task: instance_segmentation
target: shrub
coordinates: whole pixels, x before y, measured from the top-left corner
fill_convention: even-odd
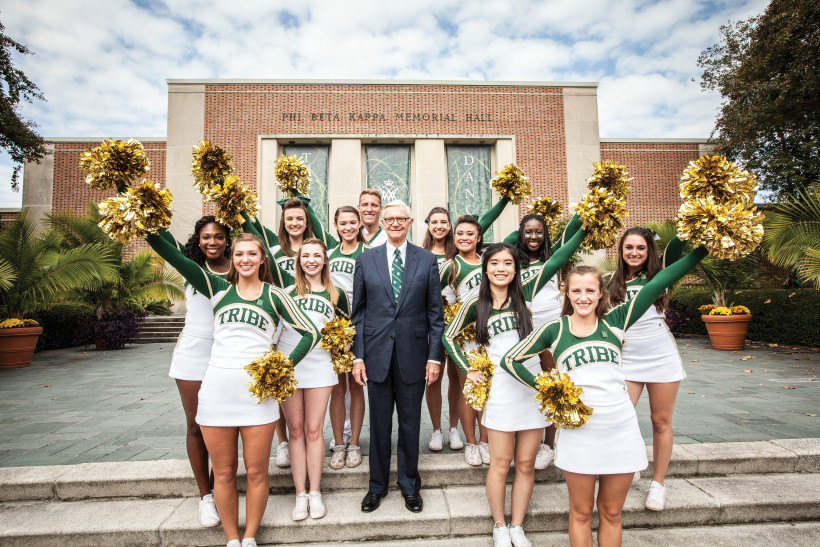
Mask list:
[[[91,318],[80,325],[79,332],[79,337],[84,345],[97,345],[99,349],[114,350],[121,349],[135,340],[140,332],[145,312],[135,312],[124,309],[115,309],[104,312],[100,319]]]
[[[156,316],[170,316],[172,313],[171,308],[172,304],[170,300],[166,299],[160,299],[156,300],[151,300],[143,306],[144,311],[149,315]]]
[[[94,311],[92,306],[85,304],[56,304],[51,309],[39,312],[36,317],[43,329],[37,345],[36,351],[66,348],[84,344],[78,336],[78,325],[93,319]]]

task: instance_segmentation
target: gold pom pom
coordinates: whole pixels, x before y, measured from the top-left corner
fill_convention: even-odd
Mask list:
[[[443,300],[443,309],[444,319],[445,325],[448,325],[455,317],[462,304],[459,302],[453,304],[448,304],[446,298],[442,296]]]
[[[557,237],[559,219],[563,211],[563,205],[557,200],[553,201],[546,197],[537,199],[528,206],[528,213],[542,216],[546,224],[551,238]]]
[[[568,374],[562,374],[557,368],[538,374],[535,379],[537,392],[535,398],[539,405],[540,412],[558,428],[576,429],[586,424],[594,410],[584,404],[580,399],[583,389],[575,385],[571,380]]]
[[[269,398],[273,398],[280,403],[295,393],[298,383],[294,376],[294,366],[290,359],[272,349],[261,358],[253,361],[244,368],[252,378],[252,382],[248,382],[249,390],[256,399],[257,403],[261,403]]]
[[[345,351],[345,346],[352,345],[356,330],[349,320],[341,317],[336,317],[335,319],[325,322],[324,326],[321,330],[321,340],[320,344],[321,348],[328,350],[331,354],[331,360],[335,374],[342,374],[352,371],[354,357],[351,351]]]
[[[609,160],[604,160],[600,162],[594,162],[594,172],[592,176],[586,179],[589,189],[598,188],[606,189],[614,196],[624,198],[628,195],[631,189],[628,183],[633,179],[628,176],[626,167]]]
[[[225,150],[209,141],[202,141],[193,147],[192,173],[195,181],[194,185],[197,191],[204,195],[215,190],[228,175],[232,174],[233,170],[231,158]]]
[[[509,164],[500,171],[496,172],[496,176],[492,179],[491,184],[498,194],[499,198],[509,197],[512,204],[517,204],[531,195],[531,188],[528,177],[524,175],[523,171],[513,164]]]
[[[242,211],[248,214],[251,220],[255,219],[259,208],[257,195],[235,175],[227,175],[221,187],[215,186],[206,194],[206,198],[216,204],[217,208],[215,216],[217,222],[233,229],[238,229],[243,223]]]
[[[688,240],[696,247],[702,245],[716,258],[735,260],[752,252],[762,242],[763,232],[762,222],[764,215],[758,213],[755,207],[741,201],[725,204],[717,202],[715,198],[710,197],[689,199],[682,204],[677,213],[677,235],[682,240]]]
[[[100,145],[81,154],[80,167],[86,174],[86,181],[92,188],[102,191],[112,188],[119,188],[130,185],[131,181],[142,178],[149,170],[149,162],[145,154],[143,145],[135,139],[129,139],[125,141],[111,139],[102,141]]]
[[[703,155],[696,161],[689,162],[689,167],[682,174],[680,182],[680,195],[682,199],[690,199],[711,197],[717,204],[726,204],[740,201],[747,204],[753,204],[757,186],[756,177],[748,172],[744,171],[721,155]]]
[[[310,185],[309,170],[295,155],[291,156],[282,155],[276,162],[275,174],[277,185],[281,191],[293,197],[296,192],[305,195],[308,193]]]
[[[580,203],[573,207],[579,211],[579,217],[583,224],[583,229],[588,232],[583,244],[583,248],[588,248],[593,250],[604,249],[614,245],[620,232],[623,228],[623,219],[629,215],[622,197],[615,195],[607,189],[596,187],[589,190],[583,197]]]
[[[470,365],[470,371],[476,371],[482,374],[484,378],[484,383],[476,384],[468,379],[464,382],[463,390],[467,405],[478,411],[483,411],[486,405],[490,390],[494,369],[494,365],[488,356],[484,347],[480,346],[475,349],[468,352],[466,357]]]
[[[140,238],[167,229],[170,225],[172,213],[171,206],[173,196],[169,190],[161,189],[159,185],[149,180],[144,180],[135,187],[130,188],[124,193],[105,200],[99,204],[99,210],[102,218],[99,222],[100,228],[112,239],[124,244],[135,238]]]

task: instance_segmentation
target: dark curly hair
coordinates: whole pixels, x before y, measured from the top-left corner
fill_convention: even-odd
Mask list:
[[[186,257],[195,262],[201,266],[205,264],[206,258],[200,247],[200,232],[205,226],[211,223],[215,223],[225,232],[226,238],[226,248],[224,254],[226,258],[230,258],[231,238],[229,229],[223,225],[219,224],[213,215],[206,215],[196,222],[194,228],[194,232],[189,238],[184,248],[183,253]]]
[[[521,219],[518,230],[518,236],[515,245],[515,249],[523,269],[529,268],[530,261],[528,248],[524,242],[524,225],[531,220],[538,220],[542,225],[545,239],[543,244],[538,251],[538,260],[544,262],[552,255],[551,246],[551,242],[548,227],[543,217],[537,214],[527,214]]]

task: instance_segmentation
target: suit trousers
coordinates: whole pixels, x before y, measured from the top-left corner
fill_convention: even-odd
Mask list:
[[[408,384],[402,380],[394,345],[389,371],[384,382],[367,381],[370,422],[370,451],[369,455],[370,473],[369,492],[381,494],[387,491],[389,480],[393,411],[395,404],[398,420],[397,466],[398,472],[398,485],[403,495],[418,495],[421,485],[418,464],[421,412],[426,383],[425,381]]]

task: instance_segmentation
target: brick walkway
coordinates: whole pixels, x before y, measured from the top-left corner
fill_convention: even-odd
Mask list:
[[[173,344],[146,344],[112,352],[72,349],[36,353],[32,367],[14,370],[0,370],[0,467],[89,463],[93,462],[186,458],[184,439],[184,418],[174,382],[167,375]],[[817,377],[820,354],[807,348],[770,347],[766,344],[748,344],[743,352],[712,351],[706,338],[694,337],[678,340],[688,377],[680,387],[674,422],[677,443],[743,441],[820,437],[820,381]],[[648,401],[644,394],[638,408],[644,439],[651,444]],[[426,453],[431,427],[425,407],[422,436],[423,449]],[[363,451],[367,454],[367,419],[362,435]],[[330,423],[326,420],[325,438],[331,440]]]

